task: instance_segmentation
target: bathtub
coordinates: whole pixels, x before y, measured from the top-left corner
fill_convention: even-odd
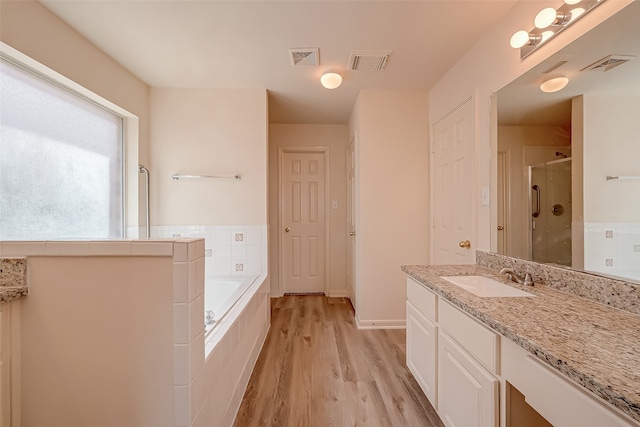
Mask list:
[[[240,299],[256,280],[258,276],[236,276],[232,277],[205,277],[204,299],[205,321],[205,336],[207,337],[211,334],[215,327],[221,323],[225,316],[236,303]]]

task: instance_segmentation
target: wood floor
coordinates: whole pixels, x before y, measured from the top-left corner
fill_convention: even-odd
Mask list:
[[[272,301],[272,324],[264,346],[251,377],[234,425],[238,427],[253,426],[303,427],[348,426],[384,427],[391,426],[439,426],[443,425],[405,364],[405,330],[358,330],[355,326],[353,309],[348,299],[319,296],[286,296]]]

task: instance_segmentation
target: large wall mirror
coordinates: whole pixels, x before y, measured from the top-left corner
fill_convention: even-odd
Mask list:
[[[499,91],[496,96],[497,110],[497,163],[498,190],[497,223],[492,224],[498,253],[545,263],[551,263],[626,279],[640,283],[640,2],[634,2],[604,22]],[[558,92],[546,93],[540,89],[541,83],[556,77],[568,77],[568,84]]]

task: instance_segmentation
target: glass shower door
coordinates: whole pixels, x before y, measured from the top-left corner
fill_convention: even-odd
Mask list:
[[[536,262],[561,264],[570,266],[572,262],[571,239],[571,222],[572,218],[571,195],[571,157],[546,163],[541,165],[529,167],[531,220],[531,259]]]

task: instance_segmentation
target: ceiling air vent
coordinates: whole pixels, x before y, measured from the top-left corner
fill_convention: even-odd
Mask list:
[[[610,70],[631,60],[636,58],[635,56],[623,55],[610,55],[588,66],[580,71],[594,71],[605,72]]]
[[[319,63],[319,48],[290,48],[289,52],[291,63],[293,67],[306,66],[317,66]]]
[[[385,67],[391,52],[390,50],[385,50],[383,51],[352,51],[349,61],[349,69],[353,71],[382,71]]]

